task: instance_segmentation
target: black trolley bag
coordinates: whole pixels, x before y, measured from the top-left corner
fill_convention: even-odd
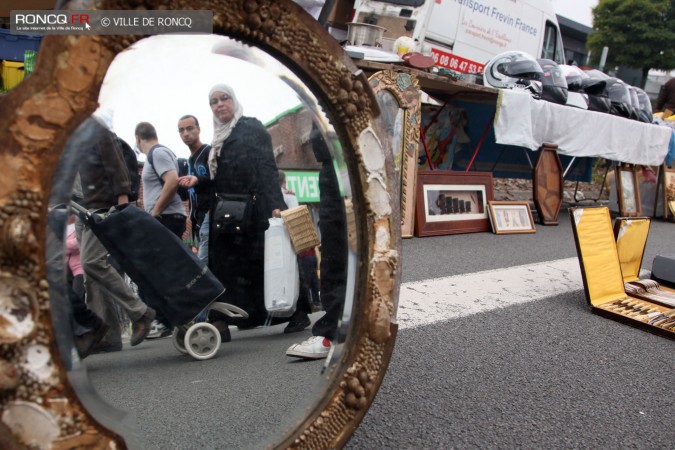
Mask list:
[[[192,321],[206,308],[224,294],[225,290],[222,284],[201,260],[174,234],[148,213],[132,204],[117,205],[108,211],[89,212],[73,201],[70,205],[75,209],[123,270],[139,288],[139,292],[143,301],[158,312],[158,316],[169,328],[184,325]]]

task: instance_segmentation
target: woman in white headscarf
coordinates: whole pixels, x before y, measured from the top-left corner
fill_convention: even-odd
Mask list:
[[[214,133],[209,161],[210,178],[189,176],[180,180],[181,185],[189,187],[204,183],[211,186],[214,195],[227,196],[238,195],[255,199],[251,222],[253,226],[244,234],[223,234],[214,229],[214,221],[212,216],[209,238],[209,266],[226,288],[226,301],[242,308],[249,313],[249,320],[232,323],[243,327],[263,325],[268,317],[264,304],[264,234],[269,225],[268,218],[280,216],[280,211],[286,208],[281,191],[271,138],[263,124],[257,119],[243,116],[243,109],[230,85],[217,84],[209,91],[209,103],[213,113]],[[289,330],[300,331],[310,324],[306,312],[299,312],[297,317],[290,318]],[[229,340],[229,333],[223,323],[227,318],[212,311],[210,319],[220,330],[224,341]],[[212,210],[216,203],[214,198]]]

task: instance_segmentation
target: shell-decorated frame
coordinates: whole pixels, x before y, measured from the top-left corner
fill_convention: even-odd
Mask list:
[[[418,149],[420,138],[421,104],[419,83],[416,76],[408,73],[385,70],[373,74],[369,79],[371,86],[376,94],[383,90],[390,92],[396,100],[399,108],[403,111],[403,124],[400,136],[392,136],[400,141],[401,155],[391,155],[398,159],[395,166],[400,169],[395,173],[398,178],[395,182],[398,187],[400,198],[401,229],[402,237],[412,237],[414,225],[416,183],[418,159]]]
[[[133,44],[141,36],[44,36],[35,73],[0,99],[2,121],[0,162],[8,171],[0,182],[0,377],[0,448],[126,448],[125,439],[102,425],[85,407],[71,386],[62,357],[57,348],[46,271],[45,255],[48,201],[58,160],[70,134],[97,108],[98,93],[107,70],[115,55]],[[390,199],[385,156],[372,120],[380,112],[367,79],[319,24],[290,0],[155,0],[135,1],[111,0],[103,1],[79,1],[69,9],[123,10],[128,9],[212,10],[214,31],[265,51],[287,65],[313,91],[337,131],[346,154],[354,196],[355,243],[359,257],[352,319],[347,344],[324,396],[296,427],[277,439],[277,448],[333,448],[343,446],[359,423],[373,399],[386,370],[396,336],[396,297],[400,280],[399,269],[400,224],[392,222],[397,204]]]

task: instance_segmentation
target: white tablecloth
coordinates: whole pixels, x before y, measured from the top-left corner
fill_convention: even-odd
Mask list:
[[[522,90],[500,90],[494,128],[497,143],[525,147],[532,150],[538,150],[544,143],[557,145],[559,154],[580,157],[600,157],[621,162],[644,165],[657,165],[662,164],[667,153],[672,130],[666,127],[643,123],[607,114],[595,112],[535,99]]]

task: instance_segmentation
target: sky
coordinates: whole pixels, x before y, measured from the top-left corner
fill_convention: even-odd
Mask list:
[[[222,53],[232,54],[234,48],[241,54],[245,47],[227,38],[219,36],[195,35],[170,36],[164,35],[141,40],[129,49],[117,55],[106,75],[99,97],[99,113],[112,118],[112,130],[133,147],[135,143],[134,131],[137,124],[143,120],[155,125],[160,143],[171,148],[178,157],[189,157],[189,151],[178,135],[177,124],[180,117],[187,114],[196,116],[200,124],[202,142],[210,144],[213,132],[213,117],[208,102],[208,92],[214,84],[223,83],[230,85],[243,108],[244,115],[258,118],[264,123],[301,103],[296,92],[278,78],[280,74],[297,79],[274,59],[256,49],[254,56],[256,62],[265,68]]]
[[[587,26],[592,27],[592,16],[591,9],[598,4],[598,0],[552,0],[556,13],[567,18]]]

